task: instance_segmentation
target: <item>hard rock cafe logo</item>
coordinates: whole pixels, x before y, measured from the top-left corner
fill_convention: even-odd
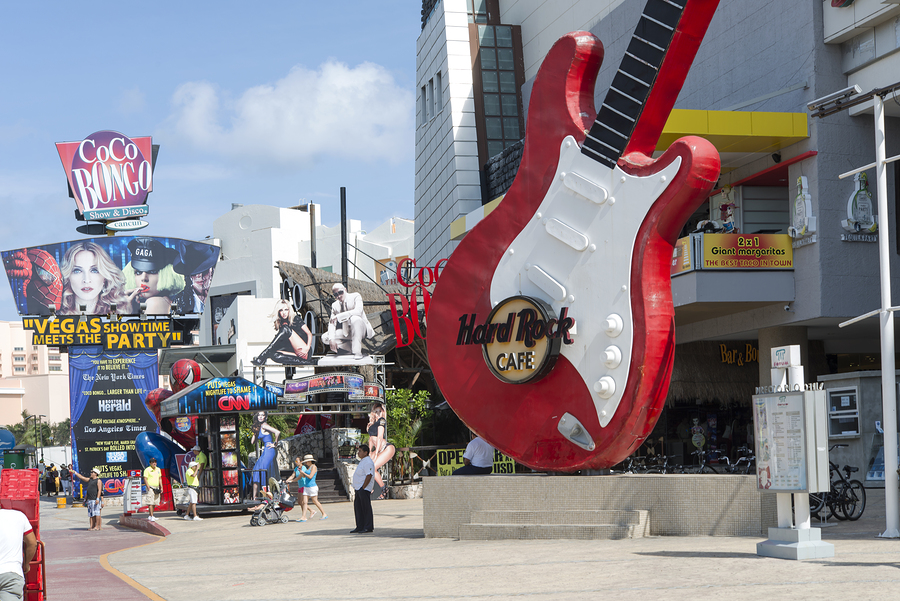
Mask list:
[[[539,380],[550,372],[556,362],[562,343],[573,344],[570,332],[575,324],[575,320],[567,316],[568,308],[562,308],[558,317],[554,317],[553,309],[545,302],[531,297],[515,296],[498,303],[483,323],[478,323],[478,316],[474,313],[461,315],[456,345],[482,344],[483,356],[492,373],[503,382],[518,384]]]

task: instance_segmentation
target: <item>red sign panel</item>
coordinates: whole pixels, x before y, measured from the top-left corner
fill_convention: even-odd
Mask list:
[[[129,138],[118,132],[104,130],[92,134],[79,142],[57,142],[57,148],[79,211],[88,220],[118,219],[145,215],[149,212],[145,204],[148,193],[152,191],[152,137]]]

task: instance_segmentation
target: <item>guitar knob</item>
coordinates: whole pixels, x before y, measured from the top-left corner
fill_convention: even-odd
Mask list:
[[[604,376],[593,385],[595,393],[596,392],[602,397],[608,399],[615,394],[616,387],[614,379],[609,376]]]
[[[618,367],[621,363],[622,359],[622,355],[621,351],[618,347],[614,346],[610,346],[605,349],[605,365],[609,368],[614,368]]]
[[[608,335],[612,337],[615,337],[621,334],[624,329],[624,323],[621,317],[617,314],[612,314],[607,317],[605,325],[605,330]]]

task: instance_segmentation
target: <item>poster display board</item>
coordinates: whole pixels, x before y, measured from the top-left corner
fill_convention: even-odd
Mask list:
[[[753,396],[754,435],[756,450],[757,485],[759,489],[777,492],[819,492],[828,489],[827,433],[826,428],[824,391],[792,391]]]
[[[132,477],[125,480],[124,491],[124,513],[133,513],[138,511],[142,503],[142,477]]]
[[[673,250],[672,261],[670,267],[670,275],[674,276],[691,271],[695,269],[694,261],[695,253],[693,250],[694,242],[694,236],[686,236],[677,240]]]
[[[437,476],[444,476],[451,475],[454,470],[464,466],[463,456],[466,448],[458,449],[442,449],[437,451]],[[515,473],[515,463],[512,459],[499,451],[495,449],[494,453],[493,474]]]
[[[352,399],[366,400],[367,391],[364,387],[364,380],[362,375],[343,372],[335,372],[315,375],[297,380],[286,381],[284,387],[284,400],[289,401],[305,402],[309,395],[338,392],[339,393],[348,393]],[[378,398],[379,391],[374,388],[370,391]],[[369,383],[369,386],[378,386],[373,383]],[[381,398],[383,401],[383,391],[381,391]]]
[[[159,432],[159,427],[145,403],[148,392],[158,386],[158,362],[156,352],[108,353],[97,347],[76,346],[70,348],[69,361],[71,432],[74,452],[74,466],[79,473],[86,474],[93,468],[97,468],[103,481],[104,495],[117,495],[123,492],[129,471],[143,469],[135,451],[135,436],[144,431]]]
[[[702,239],[701,269],[763,269],[768,270],[793,269],[792,243],[790,236],[783,234],[755,234],[751,235],[735,234],[703,234]]]
[[[105,351],[139,350],[148,350],[166,348],[184,343],[182,332],[176,328],[173,320],[160,318],[145,320],[120,320],[97,316],[86,317],[72,316],[23,318],[23,329],[33,332],[32,345],[68,346],[73,345],[101,345]]]
[[[243,378],[213,378],[192,385],[160,403],[160,417],[174,417],[192,415],[219,414],[246,411],[259,411],[272,410],[277,407],[277,398],[276,394]]]

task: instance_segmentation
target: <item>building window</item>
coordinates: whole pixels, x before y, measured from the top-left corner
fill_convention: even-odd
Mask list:
[[[61,361],[61,356],[59,355],[49,355],[48,359],[51,361]]]
[[[854,388],[828,390],[829,438],[854,437],[860,436],[859,423],[858,390]]]
[[[22,352],[24,351],[24,347],[14,347],[14,351],[17,352]]]
[[[25,358],[21,356],[15,356],[14,358],[14,362],[24,362],[25,360]]]
[[[54,372],[61,372],[62,370],[62,366],[49,366],[49,371]]]
[[[25,367],[21,367],[17,366],[15,367],[14,368],[14,372],[19,373],[25,372]]]
[[[442,77],[440,72],[437,72],[435,76],[435,116],[442,111],[443,100],[442,97]]]
[[[420,125],[424,125],[427,121],[427,101],[426,86],[422,86],[420,92],[420,105],[419,109],[420,117]]]
[[[426,104],[428,110],[427,119],[430,120],[434,117],[435,113],[435,106],[434,83],[434,79],[430,79],[428,83],[427,94],[428,92]]]
[[[488,22],[488,4],[487,0],[467,0],[467,5],[468,21],[471,23],[484,23]]]
[[[473,72],[479,163],[483,165],[491,158],[522,140],[524,127],[521,94],[521,86],[524,82],[524,64],[521,47],[521,35],[518,27],[493,23],[483,24],[477,23],[470,25],[470,47],[475,58]]]

